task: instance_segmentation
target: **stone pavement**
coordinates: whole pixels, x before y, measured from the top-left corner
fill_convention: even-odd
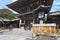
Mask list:
[[[1,34],[0,35],[0,40],[23,40],[28,39],[32,39],[32,32],[28,30],[28,31],[23,30],[25,29],[21,29],[17,28],[19,29],[16,28],[14,29],[13,30],[9,32],[8,28],[7,30],[3,30],[5,31]]]
[[[21,29],[19,28],[14,28],[13,30],[9,32],[8,28],[7,30],[3,30],[5,31],[1,34],[0,35],[0,40],[32,40],[32,31],[27,30],[29,31],[25,31],[22,27]],[[55,40],[53,38],[49,37],[44,37],[42,36],[37,39],[33,39],[36,40]],[[58,40],[59,40],[59,39],[58,38]]]

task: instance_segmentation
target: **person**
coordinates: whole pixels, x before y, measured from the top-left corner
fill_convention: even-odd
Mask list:
[[[9,31],[12,31],[13,30],[13,26],[14,25],[10,24],[9,29]]]
[[[29,25],[29,30],[31,30],[32,24]]]
[[[30,31],[32,27],[32,25],[34,23],[30,23],[29,28]]]

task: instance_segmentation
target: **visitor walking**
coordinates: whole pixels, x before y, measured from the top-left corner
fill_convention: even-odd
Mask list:
[[[10,24],[9,29],[9,31],[12,31],[13,30],[13,26],[14,25]]]

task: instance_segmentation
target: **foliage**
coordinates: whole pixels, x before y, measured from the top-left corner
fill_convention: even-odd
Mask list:
[[[0,9],[0,19],[1,17],[5,19],[5,18],[8,19],[14,19],[19,18],[9,10],[7,9]]]

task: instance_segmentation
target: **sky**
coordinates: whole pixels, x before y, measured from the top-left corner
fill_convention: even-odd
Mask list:
[[[59,8],[60,4],[60,0],[54,0],[51,10],[50,9],[51,12],[56,11],[60,11],[60,6]]]
[[[7,7],[6,5],[14,2],[18,0],[0,0],[0,9],[6,8],[7,9],[11,10],[12,12],[16,13],[18,13],[14,11]],[[60,10],[60,9],[59,5],[60,7],[60,0],[54,0],[52,7],[50,11],[51,12],[59,10],[58,11]]]
[[[0,0],[0,10],[2,8],[6,8],[6,5],[14,2],[18,0]]]
[[[0,9],[8,9],[13,12],[13,13],[18,14],[18,13],[11,9],[6,6],[7,5],[16,1],[18,0],[0,0]]]

